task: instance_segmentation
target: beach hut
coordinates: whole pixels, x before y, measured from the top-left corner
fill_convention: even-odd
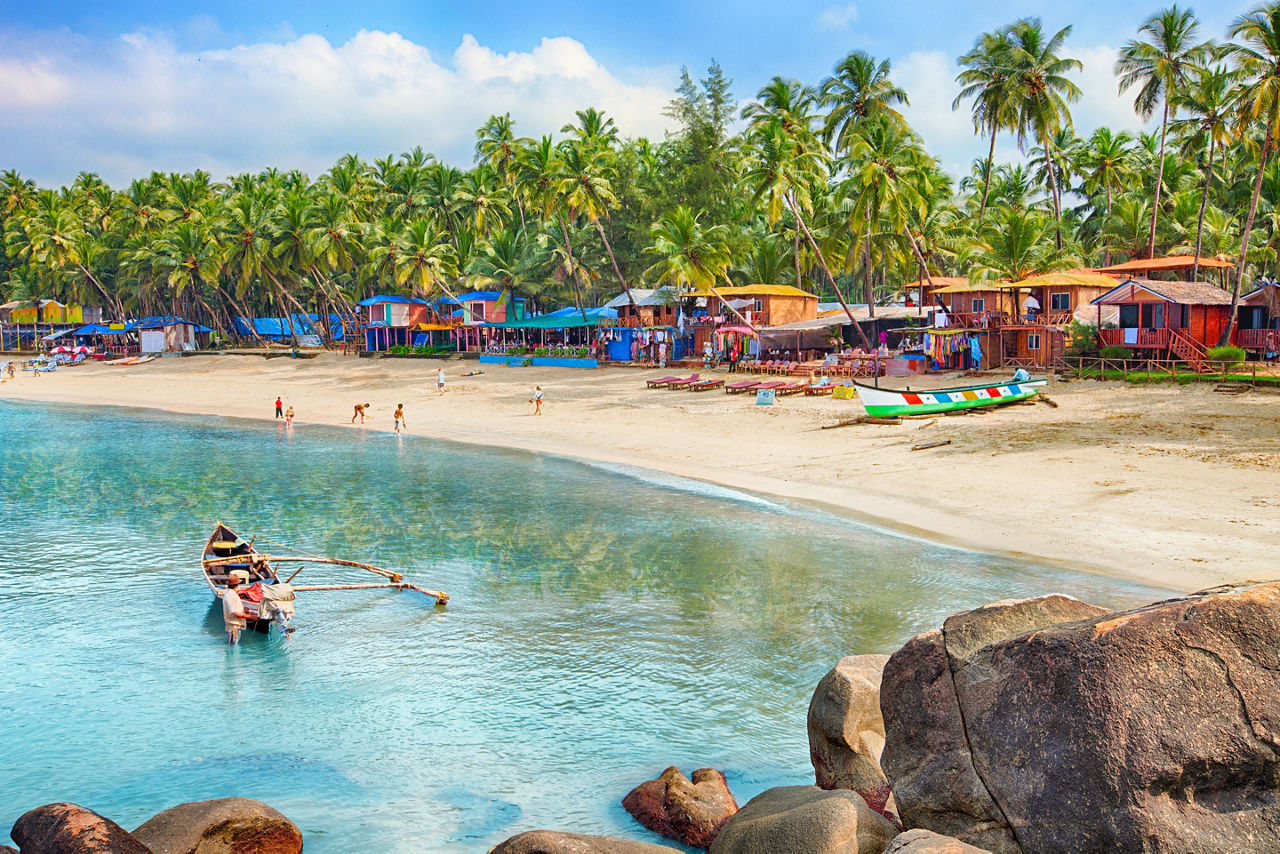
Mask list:
[[[154,353],[175,352],[198,349],[208,344],[211,328],[174,316],[152,316],[143,318],[125,327],[125,331],[137,333],[139,340],[141,353]]]
[[[1237,310],[1237,326],[1233,339],[1234,344],[1251,352],[1262,354],[1275,353],[1280,345],[1280,285],[1269,282],[1241,296]]]
[[[958,282],[935,289],[932,294],[945,309],[945,319],[938,318],[939,326],[984,329],[998,326],[1012,317],[1013,298],[1000,288],[1001,283],[993,281],[972,281],[964,279]]]
[[[734,301],[736,309],[755,326],[774,326],[816,319],[818,315],[818,295],[789,285],[753,284],[752,285],[717,288],[716,292],[724,301]]]
[[[1011,296],[1004,303],[1011,309],[1000,325],[997,348],[993,341],[992,364],[1044,368],[1052,366],[1065,353],[1070,324],[1074,321],[1098,326],[1097,310],[1092,301],[1115,287],[1119,281],[1110,275],[1087,270],[1070,270],[1037,275],[1014,283],[1001,283],[995,287]]]
[[[1157,281],[1146,279],[1128,279],[1091,302],[1096,307],[1099,339],[1104,346],[1121,346],[1137,351],[1146,351],[1195,364],[1202,360],[1206,349],[1215,345],[1229,322],[1232,298],[1230,292],[1205,282]],[[1118,313],[1118,328],[1101,328],[1101,309],[1114,306]]]

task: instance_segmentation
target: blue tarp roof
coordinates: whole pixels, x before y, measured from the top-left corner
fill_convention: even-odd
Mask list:
[[[465,301],[497,301],[501,295],[502,291],[476,291],[458,295],[458,300]],[[447,304],[458,304],[458,302],[447,297],[444,297],[437,301]],[[513,297],[512,300],[520,302],[525,301],[524,297]]]
[[[320,316],[316,313],[303,314],[293,313],[288,319],[276,317],[253,318],[254,328],[259,336],[270,339],[285,339],[292,338],[294,332],[299,335],[308,335],[319,334],[318,323]],[[329,331],[340,341],[343,336],[340,316],[332,312],[328,317]],[[247,336],[252,334],[247,323],[243,317],[236,317],[233,321],[233,328],[240,335]]]
[[[197,332],[212,332],[212,329],[176,316],[149,316],[126,325],[125,331],[161,328],[165,326],[183,324],[195,326]]]
[[[120,330],[114,330],[110,327],[106,325],[95,323],[90,323],[71,331],[72,336],[105,334],[114,334]]]
[[[420,298],[397,295],[376,295],[357,302],[358,306],[365,307],[377,304],[407,304],[430,305],[429,301]]]

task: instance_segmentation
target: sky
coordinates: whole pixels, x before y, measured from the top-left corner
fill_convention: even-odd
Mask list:
[[[967,108],[954,111],[956,58],[972,47],[977,36],[1021,17],[1039,16],[1049,30],[1072,26],[1065,52],[1086,66],[1075,78],[1085,95],[1072,109],[1078,134],[1086,135],[1101,124],[1135,131],[1145,126],[1132,110],[1132,94],[1119,95],[1112,69],[1117,51],[1161,5],[1095,0],[1020,2],[919,0],[915,3],[736,0],[630,3],[528,0],[522,3],[365,0],[358,2],[109,2],[0,0],[0,170],[14,169],[43,186],[69,185],[80,172],[94,172],[117,188],[153,172],[209,171],[215,179],[271,167],[319,176],[346,153],[370,160],[420,147],[461,168],[473,163],[474,131],[492,114],[511,113],[520,135],[556,134],[578,109],[594,106],[613,116],[624,136],[660,139],[672,126],[663,114],[685,65],[698,78],[714,58],[732,80],[734,96],[745,103],[775,74],[816,85],[852,49],[891,60],[894,80],[911,96],[905,114],[946,169],[958,178],[986,151],[986,141],[975,136]],[[1227,0],[1197,7],[1203,37],[1224,38],[1231,21],[1255,5]],[[1017,157],[1012,139],[1001,139],[996,156]]]

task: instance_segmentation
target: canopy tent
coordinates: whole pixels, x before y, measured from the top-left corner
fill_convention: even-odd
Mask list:
[[[73,336],[99,335],[114,334],[118,331],[109,326],[97,323],[90,323],[71,331]]]
[[[133,322],[125,327],[125,331],[159,329],[167,326],[188,325],[194,327],[196,333],[212,333],[212,328],[175,316],[149,316]]]
[[[586,318],[584,319],[582,311],[574,307],[568,307],[547,314],[517,320],[484,324],[489,327],[507,329],[554,329],[601,325],[618,318],[617,310],[602,306],[585,310]]]

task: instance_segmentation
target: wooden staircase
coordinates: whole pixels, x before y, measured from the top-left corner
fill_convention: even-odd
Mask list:
[[[1201,344],[1185,335],[1180,329],[1169,329],[1169,349],[1194,370],[1200,373],[1206,354],[1206,350]]]

